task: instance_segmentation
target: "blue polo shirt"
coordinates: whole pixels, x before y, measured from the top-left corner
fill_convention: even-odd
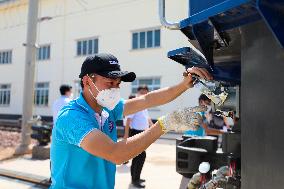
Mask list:
[[[88,105],[81,93],[79,98],[72,101],[59,112],[56,124],[52,132],[51,155],[51,174],[52,182],[51,189],[113,189],[115,184],[115,179],[116,165],[104,159],[92,155],[81,148],[81,143],[85,136],[86,136],[95,129],[100,130],[114,141],[117,141],[116,121],[122,118],[124,105],[124,101],[122,99],[115,108],[111,111],[107,109],[102,110],[108,113],[108,117],[104,123],[103,127],[100,127],[96,119],[95,111]]]

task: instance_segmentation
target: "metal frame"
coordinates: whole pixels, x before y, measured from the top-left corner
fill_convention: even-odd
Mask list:
[[[172,23],[167,21],[165,17],[165,0],[159,0],[159,15],[161,24],[168,29],[173,30],[180,30],[180,26],[179,22]]]

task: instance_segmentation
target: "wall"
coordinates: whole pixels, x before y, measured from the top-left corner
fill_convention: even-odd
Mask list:
[[[41,61],[36,63],[36,82],[50,82],[50,87],[49,106],[44,108],[34,107],[35,114],[47,115],[51,115],[51,109],[52,103],[59,95],[58,88],[63,82],[75,86],[74,81],[78,80],[81,64],[85,57],[76,57],[76,40],[91,37],[99,37],[99,52],[110,52],[117,56],[123,69],[136,72],[138,77],[161,77],[161,87],[171,86],[178,83],[182,78],[183,67],[167,58],[167,52],[171,50],[187,45],[187,40],[180,31],[170,31],[161,27],[158,15],[158,1],[154,0],[137,0],[133,1],[125,0],[99,0],[95,1],[89,0],[80,1],[72,0],[64,0],[60,1],[52,0],[41,0],[39,10],[39,18],[47,16],[53,17],[51,20],[43,21],[39,22],[37,44],[51,44],[51,59],[47,61]],[[12,83],[12,88],[11,105],[7,108],[0,107],[0,114],[21,114],[22,108],[24,68],[24,61],[25,49],[22,45],[26,38],[26,25],[27,1],[20,1],[8,3],[0,4],[0,49],[13,49],[13,63],[9,65],[0,65],[0,83]],[[132,50],[131,47],[132,31],[147,29],[150,28],[161,28],[161,47],[152,49]],[[163,106],[150,110],[150,115],[154,118],[180,107],[197,105],[197,99],[199,95],[199,90],[192,89],[173,102]],[[187,1],[183,0],[178,3],[173,0],[167,0],[167,16],[170,21],[177,21],[187,17]],[[121,89],[123,98],[127,98],[131,91],[131,87],[130,83],[122,83]]]

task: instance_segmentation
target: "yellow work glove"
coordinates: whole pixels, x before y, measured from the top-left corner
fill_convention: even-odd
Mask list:
[[[202,119],[201,115],[196,112],[202,112],[206,111],[207,108],[204,106],[196,106],[196,107],[180,109],[159,118],[158,119],[159,124],[165,133],[171,130],[177,131],[181,131],[182,132],[188,130],[197,130],[200,126]]]

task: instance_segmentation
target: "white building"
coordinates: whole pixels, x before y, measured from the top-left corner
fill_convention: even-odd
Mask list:
[[[180,31],[172,31],[162,28],[159,21],[157,0],[40,0],[39,18],[51,17],[50,20],[39,21],[38,28],[37,44],[41,47],[38,51],[36,66],[36,97],[34,109],[34,114],[45,116],[51,116],[51,105],[59,95],[59,85],[64,84],[71,84],[77,96],[79,92],[79,74],[81,65],[87,54],[93,54],[99,52],[108,52],[114,54],[119,60],[123,70],[134,71],[137,75],[136,81],[132,83],[123,83],[121,87],[122,97],[126,98],[140,84],[147,84],[152,89],[174,85],[181,81],[184,67],[167,58],[167,52],[180,47],[187,46],[187,39]],[[22,115],[25,50],[23,44],[26,40],[26,31],[28,0],[1,0],[0,5],[0,115]],[[197,105],[197,100],[200,93],[198,89],[191,89],[176,100],[166,105],[151,109],[150,113],[153,119],[181,107]],[[169,20],[177,21],[187,17],[188,5],[188,0],[167,0],[167,16]]]

